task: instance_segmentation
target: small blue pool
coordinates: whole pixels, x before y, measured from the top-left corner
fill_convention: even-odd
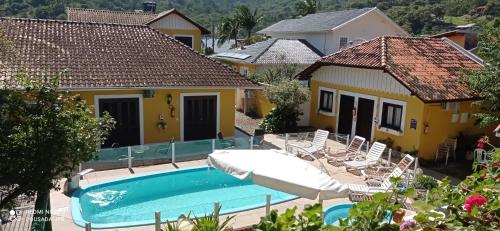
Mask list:
[[[327,224],[335,225],[335,226],[339,225],[339,218],[343,219],[347,218],[349,214],[349,210],[353,205],[353,203],[344,203],[342,204],[337,204],[332,206],[325,210],[324,215],[324,223]]]
[[[241,180],[214,168],[199,167],[190,169],[176,170],[122,179],[85,187],[77,191],[73,195],[71,204],[73,220],[78,226],[84,226],[87,221],[91,223],[93,228],[111,228],[154,224],[154,213],[160,210],[162,221],[175,221],[180,214],[189,214],[199,217],[211,213],[215,202],[221,202],[221,215],[265,206],[266,193],[271,195],[271,204],[279,203],[297,198],[297,196],[253,184],[250,180]]]

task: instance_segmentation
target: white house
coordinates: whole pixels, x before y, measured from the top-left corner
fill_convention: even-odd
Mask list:
[[[274,24],[258,32],[275,38],[298,39],[303,39],[307,41],[317,49],[326,55],[334,53],[343,48],[381,36],[408,36],[408,33],[389,18],[380,10],[375,7],[371,8],[358,9],[310,14],[301,18],[284,20]]]

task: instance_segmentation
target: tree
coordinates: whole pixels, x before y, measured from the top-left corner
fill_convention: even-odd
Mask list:
[[[0,209],[8,208],[13,205],[13,200],[22,194],[32,196],[39,192],[45,192],[52,189],[59,189],[58,179],[62,177],[69,177],[72,172],[81,163],[95,158],[98,151],[98,144],[103,143],[113,126],[114,122],[108,114],[96,119],[93,112],[77,95],[59,91],[59,77],[47,78],[43,81],[35,79],[19,73],[17,81],[6,82],[0,86],[0,135],[0,187],[2,194],[0,201]]]
[[[482,32],[480,35],[478,46],[478,55],[484,60],[484,66],[478,71],[467,71],[468,75],[465,79],[469,86],[477,92],[482,99],[473,103],[473,104],[481,109],[482,111],[473,115],[478,119],[480,126],[497,125],[500,121],[500,78],[499,74],[500,60],[500,28],[486,25],[483,25]]]
[[[277,106],[266,115],[263,121],[259,126],[267,132],[281,132],[290,131],[296,129],[299,116],[303,113],[299,111],[299,105],[309,100],[310,94],[308,89],[299,81],[294,78],[298,71],[297,66],[298,65],[283,63],[270,68],[262,72],[258,72],[251,76],[252,79],[267,85],[263,93],[270,102]],[[282,60],[286,58],[281,55]]]
[[[263,20],[263,15],[258,13],[257,7],[253,12],[246,6],[238,6],[236,9],[236,17],[241,27],[246,30],[247,34],[247,39],[250,39],[253,30],[257,24]]]
[[[240,23],[238,19],[233,16],[229,16],[231,17],[225,17],[219,25],[218,28],[218,39],[217,44],[219,47],[227,41],[234,39],[235,43],[235,46],[237,46],[237,36],[239,32],[240,28]]]
[[[309,14],[313,14],[317,12],[319,10],[320,6],[320,1],[318,0],[298,0],[300,1],[296,2],[295,7],[297,14],[301,16],[305,16]]]

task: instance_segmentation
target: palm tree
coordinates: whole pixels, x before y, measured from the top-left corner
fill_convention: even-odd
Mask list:
[[[320,6],[320,1],[318,0],[300,0],[295,4],[295,8],[298,14],[298,15],[305,16],[309,14],[313,14],[317,12],[319,10]]]
[[[235,17],[239,22],[241,26],[247,33],[247,39],[251,38],[252,31],[258,23],[262,21],[263,19],[263,15],[258,13],[257,7],[253,12],[248,8],[249,7],[242,5],[244,6],[238,6],[236,9]]]
[[[237,18],[233,16],[231,17],[225,17],[219,25],[218,28],[218,39],[217,44],[219,47],[224,43],[229,40],[234,39],[235,41],[235,46],[237,46],[237,36],[239,32],[240,28],[240,23],[237,19]]]

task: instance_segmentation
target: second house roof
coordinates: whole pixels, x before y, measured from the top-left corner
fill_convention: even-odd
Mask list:
[[[466,69],[476,70],[482,67],[481,60],[448,39],[428,38],[397,37],[379,37],[322,58],[315,63],[299,73],[299,78],[303,80],[311,78],[312,73],[321,67],[331,65],[359,68],[378,69],[383,70],[392,76],[415,95],[425,102],[433,102],[475,99],[479,97],[463,80]]]
[[[296,64],[312,64],[322,56],[322,53],[316,49],[305,40],[297,39],[271,39],[260,42],[244,47],[244,49],[238,48],[232,49],[225,52],[214,55],[215,58],[243,63],[260,64],[281,64],[285,63]]]

